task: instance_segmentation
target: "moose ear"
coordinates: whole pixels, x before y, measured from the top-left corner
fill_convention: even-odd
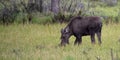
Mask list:
[[[65,31],[67,34],[69,32],[69,28],[66,28]]]

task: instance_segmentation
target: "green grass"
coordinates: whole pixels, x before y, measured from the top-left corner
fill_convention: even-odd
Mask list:
[[[100,60],[111,60],[111,49],[113,49],[113,55],[114,59],[119,60],[120,60],[120,24],[115,24],[103,25],[102,36],[102,42],[103,42],[101,46],[97,45],[99,44],[97,43],[94,45],[92,45],[90,40],[89,36],[83,37],[83,42],[82,44],[78,46],[74,46],[74,41],[75,37],[71,37],[70,40],[70,45],[68,45],[65,47],[58,47],[58,45],[60,42],[60,32],[61,28],[65,27],[66,24],[51,24],[47,25],[29,24],[23,25],[19,24],[21,25],[17,25],[3,26],[1,24],[0,29],[0,60],[96,60],[100,58]],[[97,39],[96,42],[98,42]]]

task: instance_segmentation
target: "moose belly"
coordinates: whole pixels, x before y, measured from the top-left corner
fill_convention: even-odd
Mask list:
[[[83,36],[91,35],[90,34],[88,30],[87,30],[83,32],[82,35]]]

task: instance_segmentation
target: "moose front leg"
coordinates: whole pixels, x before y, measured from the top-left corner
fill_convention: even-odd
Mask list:
[[[97,34],[96,32],[99,44],[101,44],[102,43],[101,38],[101,32],[98,32]]]
[[[82,43],[82,38],[79,34],[77,37],[76,35],[76,41],[75,39],[74,45],[78,44],[78,45]]]

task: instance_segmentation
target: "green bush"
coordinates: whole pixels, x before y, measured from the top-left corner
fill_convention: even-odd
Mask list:
[[[52,23],[52,19],[51,16],[43,16],[37,17],[39,16],[34,16],[32,20],[32,23],[44,24],[48,23]]]
[[[94,13],[94,16],[100,16],[104,18],[104,20],[102,20],[106,23],[116,23],[117,22],[118,24],[119,20],[119,9],[116,5],[116,7],[102,7],[98,6],[94,8],[89,9],[91,10],[89,11]],[[91,16],[90,13],[89,15]]]
[[[15,22],[14,23],[20,24],[18,23],[23,23],[23,18],[27,23],[27,13],[21,13],[23,12],[19,13],[17,17],[15,18]]]

